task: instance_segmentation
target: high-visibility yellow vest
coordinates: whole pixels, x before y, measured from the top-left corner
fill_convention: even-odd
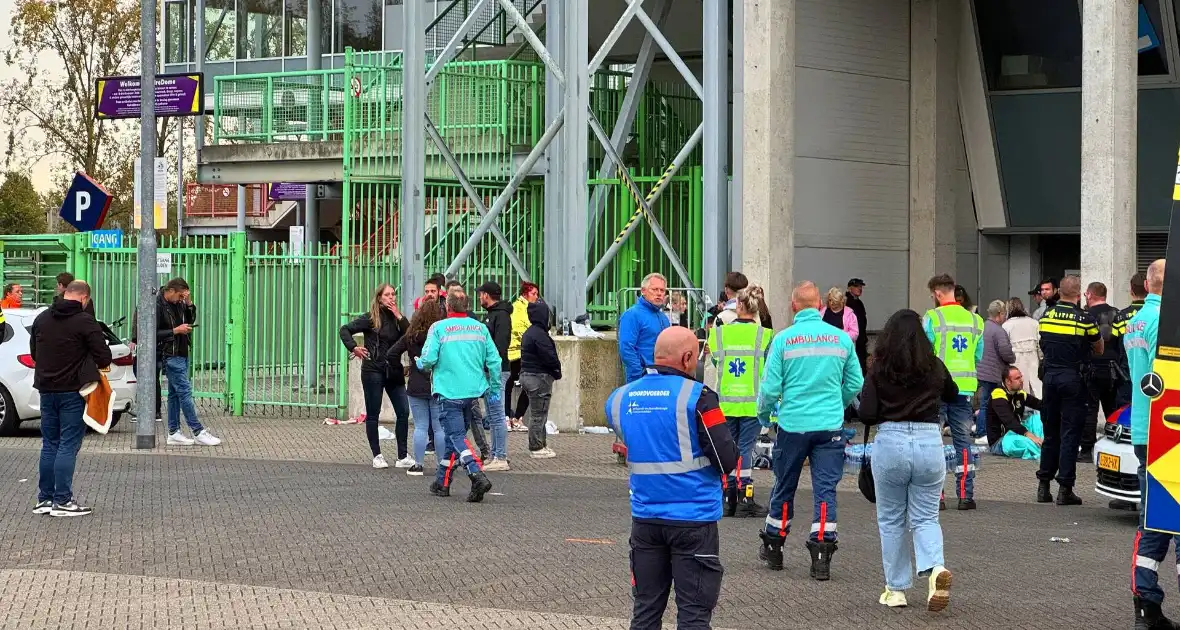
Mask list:
[[[983,319],[958,304],[941,306],[926,312],[925,317],[929,319],[934,338],[933,342],[935,355],[943,361],[959,389],[961,395],[973,395],[978,387],[976,367],[976,348],[982,341],[984,326]]]
[[[709,331],[708,343],[713,360],[718,367],[718,394],[722,412],[728,417],[753,417],[757,415],[757,397],[762,374],[765,352],[772,340],[773,332],[754,322],[735,322],[721,326],[715,326]]]

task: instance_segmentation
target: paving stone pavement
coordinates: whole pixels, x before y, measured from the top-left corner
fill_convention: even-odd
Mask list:
[[[37,431],[34,423],[19,437],[0,439],[0,548],[0,599],[11,612],[0,619],[0,628],[104,627],[269,628],[321,627],[624,628],[631,604],[627,566],[629,516],[624,468],[615,465],[605,436],[553,436],[557,459],[535,461],[517,455],[512,473],[493,473],[494,493],[480,506],[426,495],[429,479],[370,469],[362,428],[277,418],[209,419],[226,444],[212,449],[162,448],[147,454],[129,450],[133,425],[120,425],[111,435],[86,438],[75,485],[79,497],[97,508],[93,517],[54,520],[29,514],[36,482]],[[810,582],[802,537],[791,536],[785,572],[771,574],[757,565],[757,521],[725,519],[721,525],[725,579],[715,624],[735,628],[995,628],[1130,628],[1128,575],[1134,516],[1108,510],[1087,485],[1078,488],[1088,504],[1076,509],[1031,503],[1034,463],[986,457],[979,470],[979,511],[943,513],[947,560],[957,578],[951,608],[942,615],[884,609],[875,602],[883,579],[874,510],[847,479],[840,497],[841,542],[830,583]],[[761,471],[756,482],[764,502],[770,478]],[[511,453],[524,453],[523,435],[512,434]],[[1079,466],[1079,479],[1090,479],[1092,466]],[[1051,536],[1070,536],[1070,544],[1049,543]],[[915,604],[924,598],[923,588],[908,593]],[[811,502],[805,487],[797,499],[801,506]],[[664,621],[674,623],[673,605]]]

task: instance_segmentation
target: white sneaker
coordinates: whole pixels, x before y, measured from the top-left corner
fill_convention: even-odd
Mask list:
[[[396,461],[394,465],[397,468],[412,468],[417,463],[412,457],[408,456],[403,458]]]
[[[981,436],[974,441],[974,444],[978,446],[988,446],[988,440],[987,436]]]
[[[216,446],[221,444],[221,440],[213,435],[207,430],[203,430],[195,436],[195,442],[200,445],[205,446]]]
[[[933,568],[929,578],[928,609],[931,612],[938,612],[943,610],[949,605],[950,593],[950,589],[952,585],[952,573],[944,567],[938,566]]]
[[[385,469],[389,467],[389,465],[383,455],[379,454],[373,458],[372,468],[377,469]]]
[[[508,461],[504,459],[494,458],[485,463],[483,470],[486,471],[508,471],[510,468]]]
[[[178,431],[178,432],[169,434],[166,440],[166,445],[175,446],[190,446],[195,444],[196,440],[185,435]]]
[[[551,449],[546,447],[539,450],[530,452],[530,457],[534,459],[547,459],[556,457],[556,453]]]
[[[904,592],[890,590],[887,586],[879,599],[879,603],[889,607],[907,607],[908,605]]]

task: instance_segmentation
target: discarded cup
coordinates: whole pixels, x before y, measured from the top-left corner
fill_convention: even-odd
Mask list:
[[[1071,542],[1070,538],[1066,537],[1057,537],[1055,536],[1050,538],[1050,542],[1067,544]]]

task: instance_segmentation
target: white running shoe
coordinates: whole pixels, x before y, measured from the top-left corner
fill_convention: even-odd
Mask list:
[[[40,515],[47,515],[52,511],[53,505],[51,500],[37,502],[33,510],[33,514]]]
[[[484,464],[483,470],[491,472],[500,471],[508,471],[510,468],[508,461],[504,459],[493,458]]]
[[[174,433],[169,434],[166,440],[166,445],[173,446],[190,446],[195,444],[196,440],[185,435],[179,431]]]
[[[988,446],[988,440],[987,436],[981,436],[974,441],[974,444],[978,446]]]
[[[402,469],[407,468],[411,468],[416,465],[417,462],[411,456],[407,456],[403,458],[396,461],[394,465],[397,468]]]
[[[221,444],[222,440],[213,435],[207,430],[203,430],[195,436],[195,442],[200,445],[205,446],[216,446]]]
[[[389,465],[383,455],[379,454],[373,458],[372,468],[377,469],[385,469],[389,467]]]
[[[556,453],[551,449],[546,447],[539,450],[530,452],[530,457],[534,459],[547,459],[556,457]]]
[[[887,586],[879,599],[880,604],[893,608],[907,607],[908,605],[904,592],[890,590]]]
[[[949,605],[950,595],[950,589],[952,585],[952,575],[950,571],[941,565],[933,568],[929,578],[928,609],[931,612],[938,612],[943,610]]]
[[[49,514],[52,517],[72,517],[89,515],[93,512],[92,508],[80,505],[72,500],[67,503],[62,505],[54,504]]]

